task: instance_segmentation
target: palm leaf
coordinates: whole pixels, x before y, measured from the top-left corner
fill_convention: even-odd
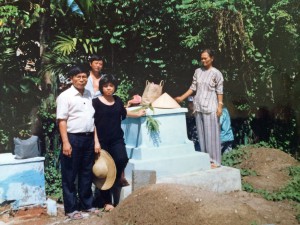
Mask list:
[[[54,52],[52,53],[46,53],[44,56],[44,57],[47,62],[47,64],[45,64],[41,73],[43,73],[47,71],[51,71],[55,73],[56,74],[62,73],[67,66],[73,64],[74,64],[74,60],[71,57],[67,56],[63,56],[60,54]]]
[[[77,38],[73,38],[69,36],[63,35],[65,36],[59,36],[61,35],[57,36],[57,40],[54,43],[55,46],[53,50],[60,53],[64,56],[68,55],[73,51],[76,49],[77,42]]]

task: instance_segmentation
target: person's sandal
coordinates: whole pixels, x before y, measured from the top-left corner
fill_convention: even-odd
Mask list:
[[[80,212],[76,210],[76,211],[71,212],[73,213],[69,213],[65,214],[67,215],[69,219],[74,220],[76,220],[83,219],[83,215],[80,213],[82,212]]]
[[[101,211],[99,210],[98,209],[93,207],[94,208],[91,208],[87,210],[85,210],[85,212],[97,214]]]
[[[221,166],[215,163],[211,163],[211,169],[219,168]]]

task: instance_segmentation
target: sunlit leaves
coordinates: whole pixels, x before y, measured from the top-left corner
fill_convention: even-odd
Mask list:
[[[64,55],[68,55],[73,51],[75,50],[77,42],[77,39],[69,36],[62,36],[58,35],[57,38],[57,40],[55,42],[55,46],[53,50],[59,52],[60,52]]]
[[[62,54],[63,56],[69,55],[73,52],[78,49],[78,45],[82,46],[86,54],[92,54],[97,52],[98,50],[98,46],[95,44],[98,43],[101,39],[102,38],[95,39],[97,38],[89,39],[75,38],[70,36],[64,35],[58,35],[56,38],[54,50],[55,51]]]

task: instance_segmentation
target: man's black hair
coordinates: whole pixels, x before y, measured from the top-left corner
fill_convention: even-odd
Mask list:
[[[103,61],[104,63],[104,60],[102,56],[96,55],[94,54],[88,57],[89,64],[90,63],[92,63],[94,61]]]
[[[69,71],[68,73],[68,77],[72,77],[78,74],[83,73],[87,74],[88,76],[88,72],[86,68],[80,65],[75,65],[77,66],[72,66]]]

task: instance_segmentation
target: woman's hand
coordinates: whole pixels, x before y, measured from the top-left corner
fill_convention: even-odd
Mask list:
[[[137,112],[138,117],[145,116],[146,114],[146,110],[144,109],[142,109]]]
[[[137,111],[128,110],[127,108],[127,117],[136,118],[143,116],[147,115],[146,114],[146,110],[144,109],[140,109],[140,110],[136,112]]]
[[[101,145],[99,143],[95,143],[94,148],[95,153],[100,153],[101,149]]]
[[[218,112],[216,112],[218,117],[220,117],[222,114],[222,106],[218,106],[217,111]]]
[[[184,99],[180,96],[174,98],[177,103],[181,103],[183,100]]]
[[[188,89],[183,95],[173,98],[179,103],[180,103],[186,99],[188,97],[193,94],[194,91],[192,89]]]

